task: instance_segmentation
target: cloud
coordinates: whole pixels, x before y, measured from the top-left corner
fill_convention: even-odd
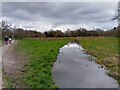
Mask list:
[[[120,0],[83,0],[85,1],[81,0],[58,0],[60,1],[56,0],[2,0],[2,2],[118,2]]]
[[[49,29],[53,28],[57,29],[58,27],[60,30],[60,27],[63,31],[68,28],[74,29],[76,28],[83,27],[81,26],[88,28],[101,27],[99,28],[109,29],[117,25],[117,22],[111,20],[114,15],[115,11],[117,7],[117,2],[111,2],[113,3],[107,2],[100,2],[102,3],[94,2],[3,2],[2,5],[2,16],[10,21],[11,18],[11,22],[16,24],[17,25],[29,28],[34,28],[41,31],[49,30]]]

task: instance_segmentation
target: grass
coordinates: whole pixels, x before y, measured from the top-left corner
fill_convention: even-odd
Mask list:
[[[23,76],[22,74],[21,82],[25,82],[24,83],[27,87],[34,88],[44,88],[57,87],[53,85],[55,84],[54,83],[52,79],[52,67],[54,62],[55,62],[60,48],[66,44],[71,41],[71,38],[49,38],[45,39],[23,39],[18,42],[16,49],[18,51],[28,58],[28,64],[23,68],[22,72],[24,72]],[[119,65],[118,64],[118,49],[119,51],[118,44],[118,38],[96,37],[89,37],[83,38],[83,37],[81,38],[77,38],[80,42],[80,44],[88,51],[86,51],[87,53],[92,55],[97,58],[96,62],[102,65],[104,65],[110,70],[109,75],[113,77],[118,80],[118,81],[120,85],[120,79],[118,79],[119,75],[118,70]]]
[[[9,76],[5,74],[4,70],[2,70],[3,74],[1,75],[3,76],[2,78],[4,81],[4,85],[6,86],[3,86],[9,89],[14,87],[12,83],[12,81],[10,77]]]
[[[29,62],[26,67],[21,71],[26,73],[22,77],[21,81],[22,80],[27,87],[36,88],[48,88],[53,87],[54,83],[52,79],[52,71],[53,63],[56,61],[59,50],[59,48],[60,48],[64,45],[68,43],[70,39],[43,39],[39,40],[35,39],[23,39],[19,41],[17,45],[17,50],[20,52],[24,52],[24,56],[25,55],[28,57],[29,61]]]
[[[116,38],[100,37],[99,38],[97,37],[98,38],[92,37],[87,38],[89,37],[85,38],[79,39],[81,44],[82,45],[84,49],[86,49],[88,54],[90,54],[98,59],[95,61],[99,64],[106,66],[107,69],[111,71],[107,74],[113,77],[118,80],[118,81],[120,85],[120,78],[119,80],[120,74],[118,71],[118,68],[120,68],[120,65],[118,65],[118,58],[119,56],[118,51],[120,48],[118,46],[118,42],[120,39],[120,38]]]

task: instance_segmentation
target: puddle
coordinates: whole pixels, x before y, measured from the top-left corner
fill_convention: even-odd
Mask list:
[[[99,65],[95,63],[96,62],[90,60],[92,57],[89,55],[85,54],[84,49],[80,46],[74,43],[70,44],[63,46],[60,50],[59,54],[58,55],[57,61],[54,63],[52,72],[53,74],[53,80],[55,81],[55,85],[59,87],[60,88],[118,88],[118,84],[117,81],[110,77],[106,74],[106,70]]]

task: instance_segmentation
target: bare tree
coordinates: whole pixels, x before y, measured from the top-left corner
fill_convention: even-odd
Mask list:
[[[9,24],[8,23],[7,21],[3,21],[1,22],[0,23],[0,38],[4,37],[6,34],[7,33],[9,33],[10,35],[12,27],[11,26],[13,25]]]
[[[117,15],[113,18],[112,19],[112,20],[116,20],[117,18],[118,22],[118,27],[120,27],[120,1],[118,2]]]
[[[8,24],[7,21],[3,21],[0,23],[0,27],[2,32],[8,30],[12,29],[11,28],[11,24]]]

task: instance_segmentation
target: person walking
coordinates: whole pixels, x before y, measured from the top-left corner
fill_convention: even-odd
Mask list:
[[[11,36],[9,39],[9,44],[11,44],[12,40]]]
[[[8,40],[9,40],[7,36],[6,35],[4,39],[6,46],[8,44]]]

